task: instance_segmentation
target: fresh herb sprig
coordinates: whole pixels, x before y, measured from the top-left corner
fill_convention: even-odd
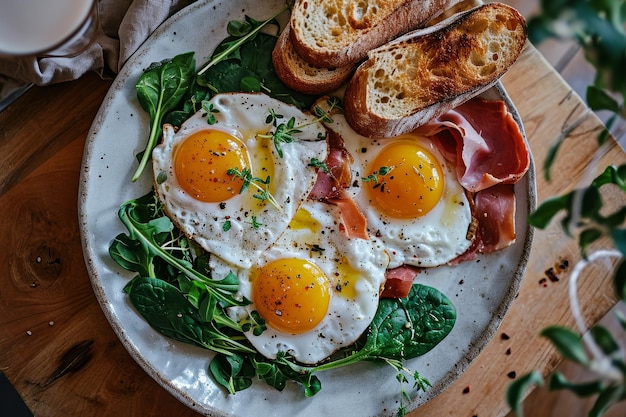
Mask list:
[[[371,174],[366,177],[363,177],[362,180],[364,182],[372,182],[375,184],[379,184],[379,176],[383,177],[390,173],[393,169],[395,167],[391,166],[381,166]]]
[[[330,171],[328,165],[324,162],[319,160],[319,159],[314,157],[313,159],[312,157],[308,165],[308,166],[321,169],[322,171],[323,172],[328,174]]]
[[[272,140],[277,153],[281,159],[284,155],[282,148],[282,144],[287,144],[295,141],[294,135],[301,133],[305,127],[319,123],[334,123],[330,115],[340,103],[336,98],[328,99],[329,109],[326,111],[318,105],[314,107],[313,111],[316,117],[315,119],[305,123],[296,126],[296,121],[295,117],[289,118],[285,124],[279,121],[285,117],[276,113],[274,109],[270,109],[266,119],[266,124],[271,124],[275,129],[267,134],[260,134],[256,137]]]
[[[202,105],[202,109],[206,112],[207,122],[209,125],[213,125],[217,123],[217,120],[215,116],[216,114],[220,113],[220,110],[214,107],[213,103],[211,103],[207,100],[203,100],[201,104]]]
[[[282,211],[282,208],[278,202],[268,189],[271,182],[270,176],[268,175],[265,180],[253,176],[251,170],[248,168],[241,169],[234,167],[227,170],[227,175],[243,180],[243,183],[239,191],[239,194],[243,194],[250,186],[254,187],[257,191],[252,196],[262,201],[269,201],[277,210]]]

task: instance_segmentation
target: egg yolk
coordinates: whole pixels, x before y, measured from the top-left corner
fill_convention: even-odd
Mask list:
[[[416,141],[408,139],[396,141],[382,149],[370,164],[370,172],[365,184],[372,203],[381,212],[391,217],[398,218],[412,218],[422,216],[429,212],[441,198],[443,190],[443,179],[442,168],[434,156]]]
[[[253,278],[252,293],[253,301],[258,312],[266,321],[268,325],[279,331],[292,334],[300,334],[309,331],[322,321],[328,310],[330,299],[328,278],[319,268],[308,260],[290,258],[273,261],[261,268]]]
[[[227,173],[229,169],[237,168],[241,172],[245,169],[250,169],[249,159],[245,144],[235,137],[225,132],[214,130],[204,130],[193,133],[178,146],[175,153],[175,161],[174,168],[176,177],[182,189],[198,200],[205,202],[220,202],[225,201],[239,193],[244,181],[240,178]]]

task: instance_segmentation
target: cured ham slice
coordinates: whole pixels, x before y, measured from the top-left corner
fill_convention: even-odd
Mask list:
[[[527,172],[530,162],[530,154],[519,126],[508,111],[504,102],[475,98],[448,112],[419,128],[417,133],[430,137],[446,159],[455,164],[459,181],[464,188],[475,194],[477,219],[479,223],[476,244],[467,252],[456,259],[453,263],[474,258],[476,252],[488,253],[508,246],[515,241],[515,197],[512,184],[516,182]]]
[[[368,239],[367,226],[367,220],[354,201],[346,194],[345,189],[350,185],[351,179],[350,166],[352,159],[348,152],[344,148],[340,137],[330,130],[329,135],[330,150],[326,162],[327,170],[319,169],[317,173],[318,177],[316,182],[308,197],[309,199],[324,200],[339,207],[344,230],[348,237],[355,238]]]
[[[399,267],[387,270],[385,276],[386,278],[383,291],[380,296],[382,298],[404,298],[408,296],[412,284],[415,278],[421,269],[413,266],[403,265]]]
[[[515,228],[515,201],[514,186],[511,184],[499,184],[476,194],[475,199],[476,212],[478,219],[478,234],[480,238],[477,250],[483,253],[487,253],[499,250],[508,246],[514,242],[516,237]]]
[[[418,129],[417,133],[431,137],[446,159],[455,163],[460,183],[469,191],[476,192],[500,183],[513,183],[519,180],[529,168],[530,158],[528,149],[518,125],[506,108],[505,102],[475,98],[433,120]]]

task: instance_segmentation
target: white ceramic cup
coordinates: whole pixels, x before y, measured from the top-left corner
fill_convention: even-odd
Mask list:
[[[98,29],[97,0],[0,0],[0,56],[71,57],[78,55],[86,49],[95,39]]]

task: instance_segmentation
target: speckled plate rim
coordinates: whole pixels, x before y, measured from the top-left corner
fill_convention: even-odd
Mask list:
[[[125,231],[117,219],[117,207],[127,199],[138,197],[150,188],[151,181],[145,176],[133,185],[129,180],[135,153],[140,150],[143,137],[128,139],[135,144],[129,147],[119,136],[134,134],[137,126],[144,130],[148,123],[134,96],[134,84],[142,70],[150,63],[190,50],[183,45],[198,45],[200,41],[182,34],[184,24],[198,19],[199,15],[216,13],[221,24],[211,30],[214,44],[224,37],[226,21],[243,17],[244,12],[256,18],[262,17],[254,7],[254,1],[232,3],[208,0],[197,2],[180,11],[159,27],[122,69],[107,94],[90,130],[84,153],[79,190],[79,223],[85,260],[97,300],[116,334],[136,362],[157,382],[184,404],[205,415],[223,416],[282,415],[314,416],[326,413],[350,415],[395,415],[399,392],[394,374],[387,369],[360,363],[341,373],[333,373],[328,380],[322,375],[323,390],[311,399],[305,399],[297,388],[289,387],[282,394],[258,382],[252,388],[234,396],[225,396],[206,373],[209,357],[206,351],[169,340],[154,332],[132,308],[121,292],[123,285],[132,275],[118,268],[108,256],[108,246],[116,235]],[[494,255],[482,257],[483,265],[479,267],[470,266],[465,274],[457,275],[458,269],[452,271],[442,268],[420,279],[446,293],[458,307],[459,319],[451,335],[431,352],[406,364],[429,378],[434,385],[425,393],[414,394],[408,410],[412,410],[439,394],[464,372],[492,338],[518,292],[530,254],[533,232],[526,222],[526,215],[536,207],[535,168],[531,157],[530,170],[516,186],[517,203],[516,218],[518,238],[514,245]],[[478,276],[491,284],[485,264],[494,265],[494,272],[502,271],[503,265],[511,271],[509,278],[496,295],[490,295],[489,286],[479,282],[471,289],[460,288],[457,283],[462,279],[469,283]],[[466,299],[485,303],[490,315],[479,326],[464,322],[463,317],[470,315],[464,309]],[[485,93],[485,97],[502,99],[524,132],[520,116],[500,82]],[[339,402],[332,400],[336,393],[335,380],[351,381],[356,378],[365,380],[344,391]],[[186,367],[176,365],[181,359],[196,364]],[[433,372],[441,363],[448,364],[443,372]],[[385,393],[374,399],[370,389]],[[206,55],[213,49],[205,45]],[[197,55],[199,63],[206,57]]]

